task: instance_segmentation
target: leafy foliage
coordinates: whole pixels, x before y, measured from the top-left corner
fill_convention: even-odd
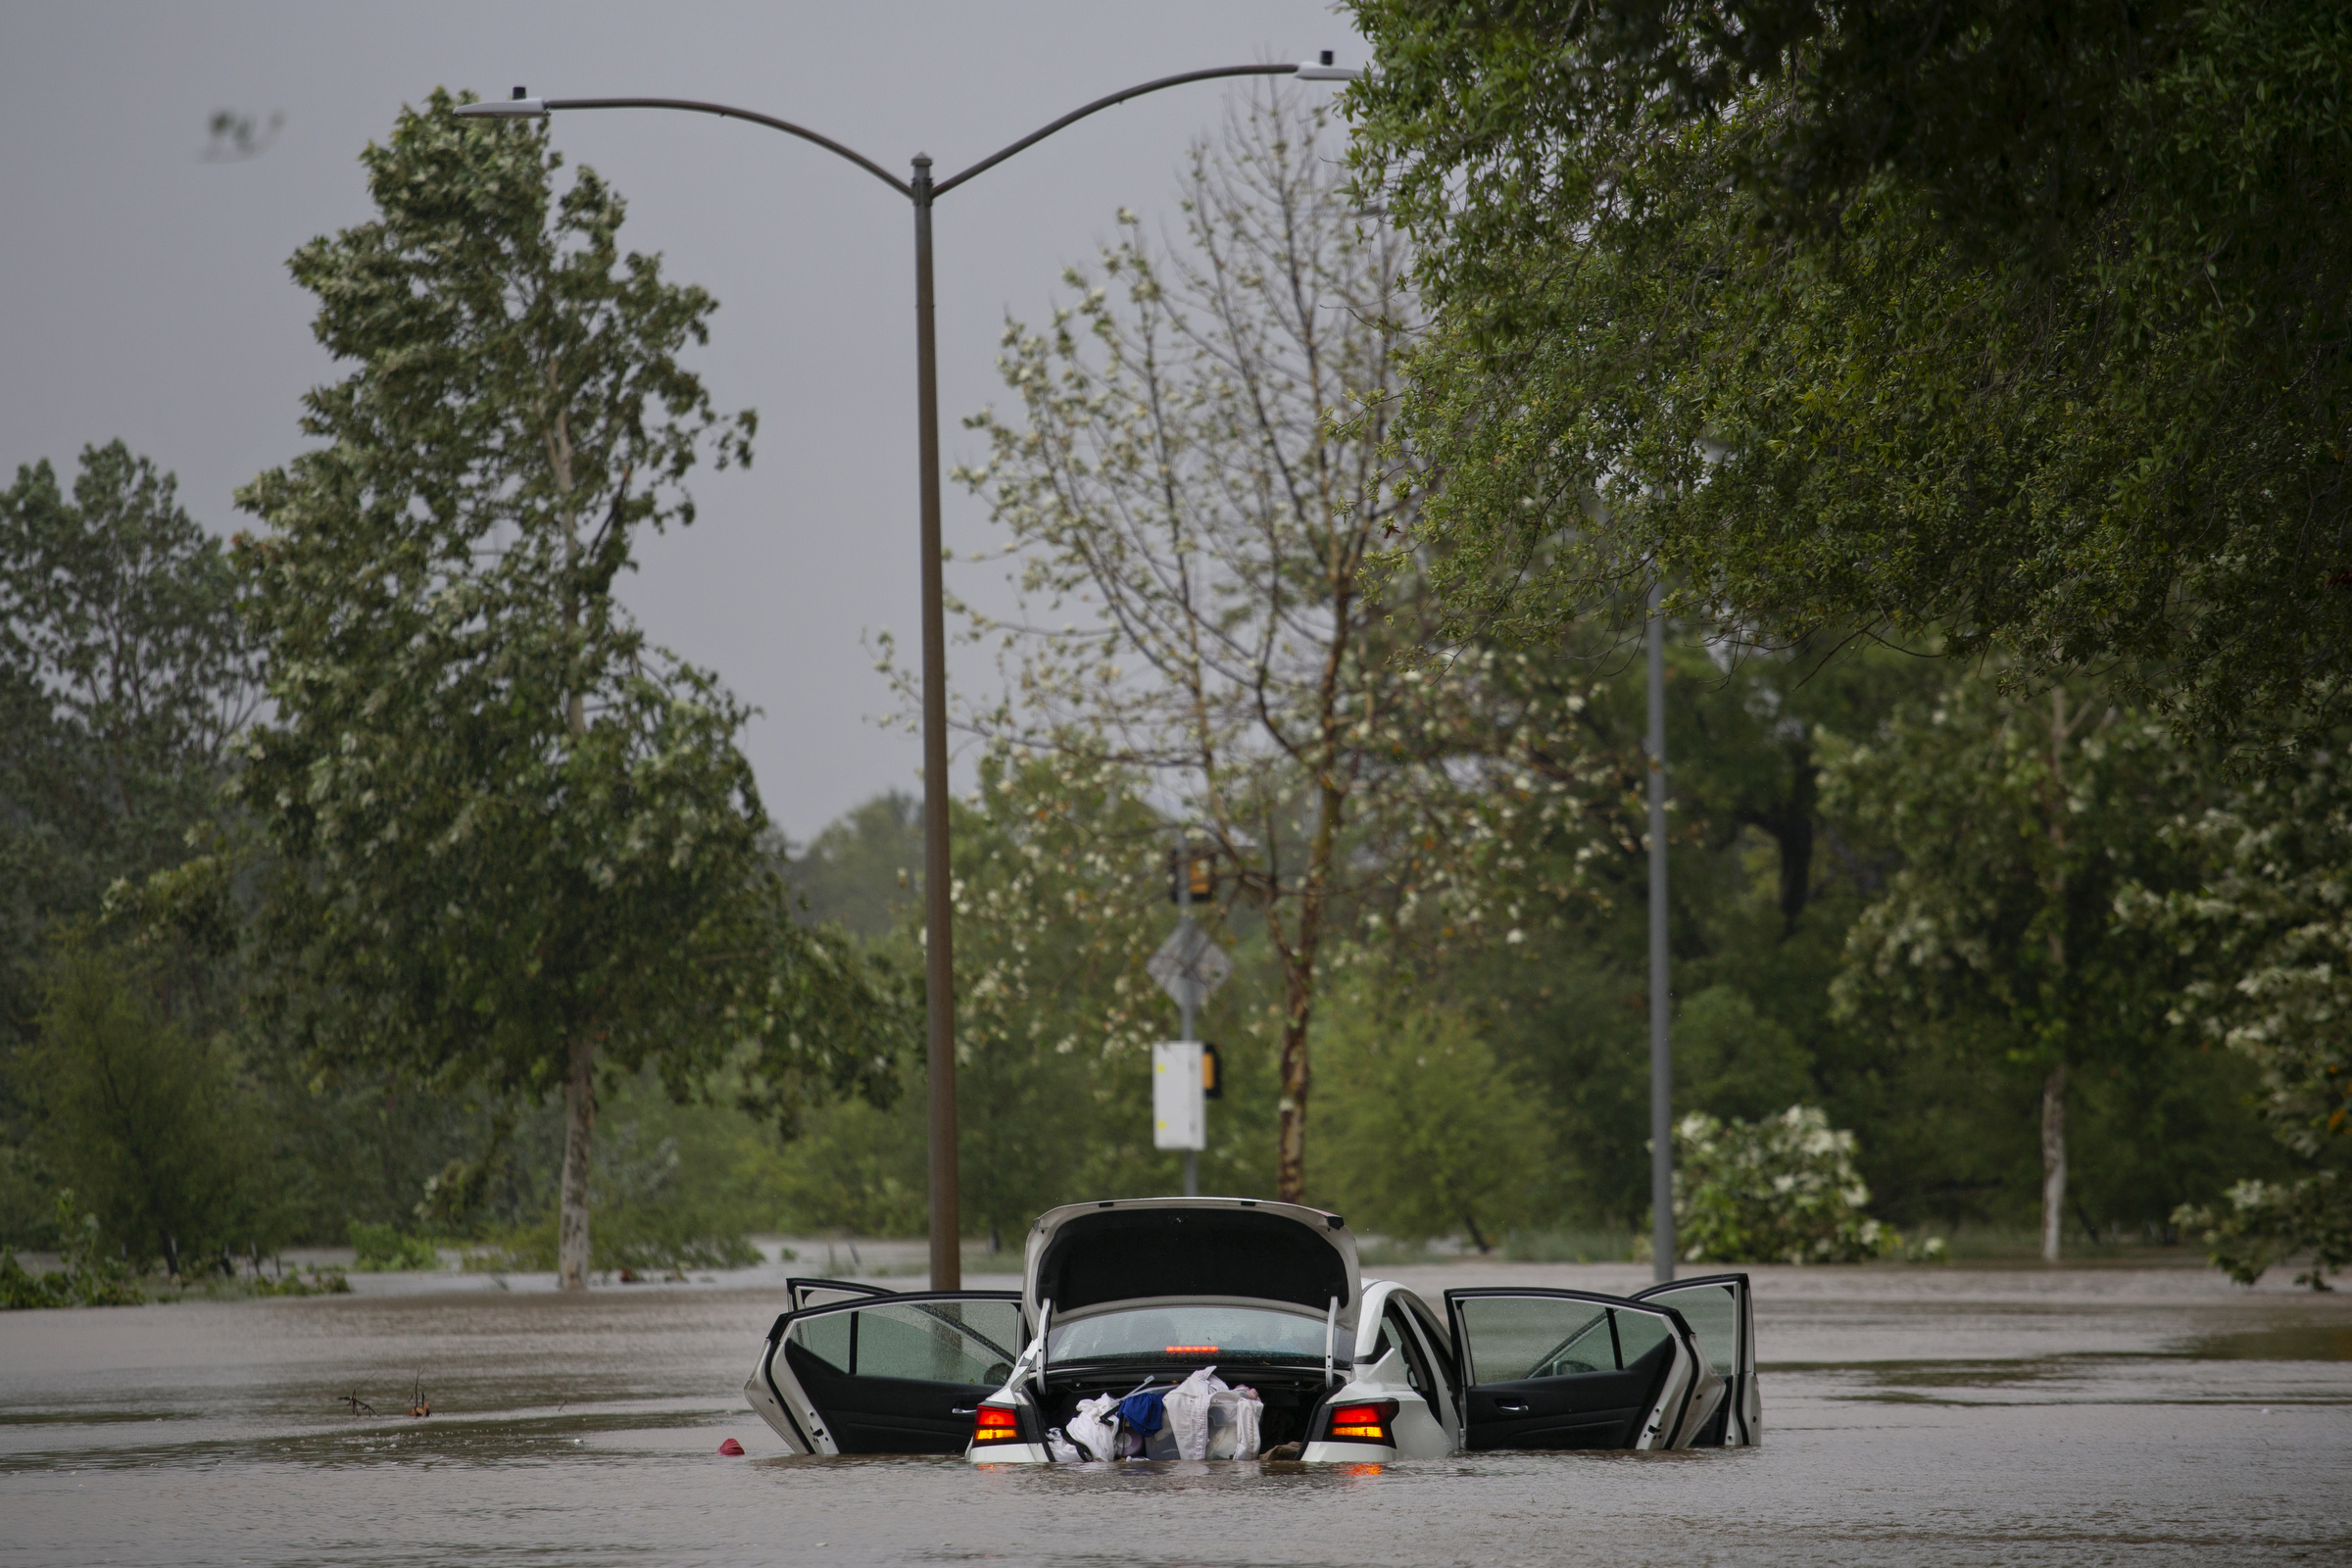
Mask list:
[[[38,1113],[43,1157],[104,1219],[106,1239],[141,1263],[161,1256],[176,1274],[185,1256],[276,1244],[284,1222],[271,1194],[267,1147],[257,1138],[250,1093],[214,1041],[191,1035],[164,1014],[156,996],[156,976],[108,950],[69,945],[50,967],[38,1043],[26,1055],[23,1070]]]
[[[355,1253],[353,1269],[359,1272],[434,1271],[442,1267],[438,1249],[426,1238],[402,1233],[392,1225],[354,1221],[350,1227],[350,1238]]]
[[[13,1252],[0,1249],[0,1309],[80,1306],[136,1305],[146,1300],[127,1264],[106,1254],[98,1215],[80,1213],[72,1190],[61,1191],[56,1198],[55,1229],[64,1240],[62,1268],[34,1276],[24,1268]]]
[[[2182,1205],[2174,1218],[2183,1228],[2200,1234],[2214,1263],[2238,1284],[2252,1287],[2271,1266],[2301,1253],[2309,1265],[2294,1281],[2318,1291],[2330,1290],[2328,1275],[2352,1264],[2352,1205],[2343,1193],[2337,1172],[2327,1169],[2289,1182],[2242,1181],[2230,1188],[2226,1210],[2204,1205]]]
[[[456,118],[438,93],[365,156],[376,219],[298,251],[292,272],[319,300],[317,336],[352,373],[307,394],[303,429],[319,444],[239,494],[269,530],[240,544],[270,662],[274,720],[255,732],[240,788],[272,852],[265,924],[277,1017],[327,1060],[385,1062],[428,1085],[485,1084],[494,1094],[539,1096],[564,1084],[574,1110],[563,1207],[584,1229],[590,1061],[631,1072],[650,1060],[680,1095],[730,1061],[756,1066],[755,1101],[779,1117],[841,1088],[887,1095],[900,1013],[842,945],[793,926],[750,769],[733,744],[746,712],[712,678],[650,647],[612,594],[640,530],[692,521],[684,478],[707,446],[724,463],[748,461],[752,417],[721,418],[680,355],[706,338],[712,299],[663,279],[657,259],[618,250],[623,203],[590,171],[561,191],[542,128]]]
[[[39,1158],[28,1062],[11,1060],[34,1043],[50,944],[64,930],[95,920],[111,885],[143,878],[182,857],[184,836],[211,818],[231,761],[231,741],[259,699],[257,660],[238,608],[236,579],[223,548],[178,506],[173,478],[119,442],[85,448],[69,493],[47,461],[23,468],[0,496],[0,1233],[21,1245],[65,1246],[52,1225],[58,1175]],[[183,1005],[198,998],[188,964],[173,962]]]
[[[1278,95],[1239,117],[1222,143],[1197,146],[1183,187],[1184,246],[1163,252],[1133,233],[1064,279],[1072,295],[1044,333],[1009,326],[1000,367],[1026,418],[980,415],[991,457],[963,478],[988,495],[1018,565],[1018,615],[969,614],[972,637],[996,643],[1005,670],[1004,698],[973,721],[991,736],[1128,770],[1165,797],[1165,814],[1213,854],[1228,895],[1265,935],[1284,976],[1276,1195],[1303,1193],[1313,1020],[1325,941],[1357,935],[1375,912],[1393,929],[1513,914],[1479,908],[1473,861],[1499,849],[1495,820],[1575,817],[1584,781],[1567,756],[1539,768],[1529,757],[1545,714],[1476,648],[1423,661],[1430,624],[1409,572],[1375,581],[1363,569],[1374,548],[1411,521],[1413,483],[1387,450],[1401,353],[1417,324],[1397,234],[1348,207],[1320,115]]]
[[[1854,1134],[1833,1128],[1819,1107],[1791,1105],[1784,1113],[1754,1122],[1723,1121],[1698,1111],[1676,1123],[1675,1201],[1677,1234],[1686,1261],[1850,1262],[1905,1254],[1904,1239],[1866,1214],[1870,1192],[1853,1167]],[[1926,1259],[1942,1256],[1943,1243],[1930,1238],[1916,1250]]]
[[[1323,1060],[1327,1085],[1323,1149],[1313,1190],[1319,1201],[1346,1211],[1353,1227],[1404,1242],[1462,1235],[1484,1251],[1507,1229],[1541,1217],[1532,1204],[1545,1133],[1540,1103],[1458,1010],[1392,997],[1385,1007],[1375,988],[1360,982],[1341,988],[1327,1016]]]
[[[2352,278],[2338,263],[2348,193],[2340,148],[2352,35],[2340,8],[2312,0],[2110,8],[1989,1],[1857,8],[1786,0],[1599,10],[1560,0],[1465,9],[1365,0],[1354,7],[1380,70],[1350,92],[1363,173],[1421,245],[1420,284],[1439,320],[1400,429],[1447,478],[1417,530],[1462,621],[1541,639],[1605,595],[1662,577],[1686,604],[1745,634],[1788,639],[1841,625],[1946,638],[1961,653],[2000,646],[2043,678],[2112,665],[2127,697],[2166,703],[2190,729],[2268,753],[2323,735],[2346,716],[2352,502],[2343,460]]]
[[[25,958],[34,936],[50,919],[94,915],[109,884],[167,866],[179,857],[183,832],[208,817],[235,737],[259,700],[257,661],[239,612],[235,575],[220,541],[206,534],[177,503],[174,479],[118,441],[84,449],[70,499],[47,462],[19,469],[15,484],[0,494],[0,886],[7,886],[12,960]]]
[[[2197,965],[2197,975],[2173,999],[2172,1017],[2249,1059],[2260,1072],[2262,1108],[2277,1138],[2304,1158],[2338,1168],[2352,1152],[2352,1061],[2347,1061],[2345,1024],[2352,1015],[2352,888],[2344,869],[2352,860],[2352,789],[2340,751],[2312,753],[2293,772],[2243,783],[2200,811],[2181,814],[2173,831],[2184,850],[2196,856],[2206,873],[2193,888],[2132,887],[2121,906],[2133,922],[2179,944]],[[2318,1285],[2352,1258],[2352,1200],[2333,1167],[2282,1181],[2246,1180],[2231,1189],[2226,1212],[2184,1204],[2178,1222],[2207,1231],[2217,1264],[2249,1285],[2277,1257],[2308,1249],[2314,1260],[2303,1280]]]

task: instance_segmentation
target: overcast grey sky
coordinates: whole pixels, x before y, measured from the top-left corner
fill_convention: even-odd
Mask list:
[[[502,98],[516,83],[546,96],[661,95],[732,102],[808,124],[897,172],[927,150],[944,176],[1093,97],[1164,74],[1331,50],[1359,65],[1363,44],[1324,0],[786,4],[105,3],[11,1],[0,21],[0,470],[46,456],[68,473],[81,446],[120,437],[179,475],[183,503],[208,527],[234,528],[233,488],[299,450],[299,394],[335,372],[309,333],[310,307],[282,265],[301,242],[369,216],[356,154],[437,83]],[[880,788],[917,788],[913,738],[872,722],[893,705],[859,639],[890,627],[911,657],[917,628],[910,217],[906,203],[844,161],[769,130],[692,115],[609,111],[557,117],[557,145],[609,176],[631,202],[625,244],[664,255],[670,276],[710,287],[722,304],[700,366],[721,408],[756,407],[762,430],[753,469],[698,478],[702,519],[684,535],[649,541],[624,595],[657,640],[710,667],[761,711],[746,741],[772,816],[798,841]],[[937,211],[939,340],[947,464],[980,453],[959,417],[1000,397],[994,358],[1004,312],[1042,319],[1063,265],[1090,259],[1121,205],[1167,217],[1185,146],[1220,124],[1230,90],[1212,82],[1108,110],[945,196]],[[273,141],[242,162],[204,162],[210,118],[220,109],[285,122]],[[987,538],[985,509],[951,486],[946,539],[956,550]],[[955,679],[987,678],[975,659]]]

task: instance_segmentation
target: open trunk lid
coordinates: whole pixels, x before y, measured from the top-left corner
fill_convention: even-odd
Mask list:
[[[1062,1205],[1039,1217],[1028,1238],[1022,1298],[1030,1324],[1039,1323],[1043,1302],[1053,1301],[1055,1316],[1120,1301],[1159,1298],[1240,1298],[1280,1302],[1324,1313],[1336,1297],[1341,1324],[1352,1330],[1360,1288],[1356,1245],[1341,1216],[1299,1205],[1231,1198],[1157,1198]]]

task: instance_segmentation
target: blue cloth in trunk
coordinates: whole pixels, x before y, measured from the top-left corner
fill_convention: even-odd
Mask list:
[[[1158,1432],[1164,1423],[1165,1415],[1164,1405],[1167,1391],[1163,1389],[1148,1389],[1126,1396],[1119,1405],[1120,1415],[1131,1429],[1146,1436]]]

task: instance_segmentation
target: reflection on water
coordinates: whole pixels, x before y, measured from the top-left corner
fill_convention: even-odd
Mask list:
[[[2232,1293],[2184,1272],[2167,1280],[1819,1269],[1758,1275],[1767,1438],[1761,1449],[1651,1455],[1467,1455],[1451,1461],[1344,1466],[1173,1463],[1069,1467],[967,1466],[957,1459],[790,1459],[743,1406],[738,1390],[779,1302],[772,1288],[365,1298],[0,1315],[0,1550],[27,1563],[90,1563],[732,1562],[1350,1563],[1882,1563],[2319,1561],[2351,1555],[2352,1306],[2334,1298]],[[1565,1268],[1504,1275],[1467,1264],[1410,1279],[1419,1288],[1511,1282],[1623,1288]],[[347,1398],[404,1410],[419,1378],[434,1414],[352,1416]],[[716,1454],[732,1436],[752,1456]]]
[[[2191,1342],[2187,1353],[2199,1357],[2217,1359],[2280,1361],[2352,1361],[2352,1324],[2305,1323],[2201,1336]]]

